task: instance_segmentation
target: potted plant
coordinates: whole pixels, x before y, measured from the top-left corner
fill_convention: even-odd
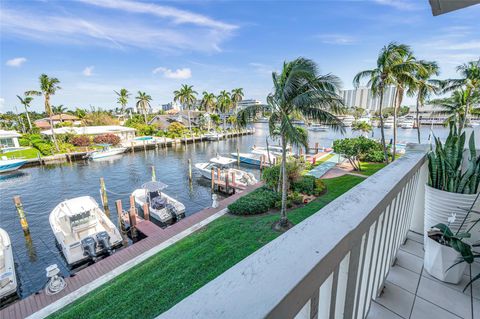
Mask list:
[[[469,223],[469,211],[474,207],[478,187],[480,180],[480,160],[476,153],[474,132],[470,136],[469,143],[469,157],[463,156],[466,137],[465,133],[458,130],[453,120],[450,124],[450,131],[444,145],[439,138],[435,138],[436,148],[428,153],[428,166],[429,172],[428,183],[425,187],[425,212],[424,216],[425,238],[425,269],[433,276],[443,281],[457,283],[461,280],[460,268],[455,276],[453,268],[447,273],[446,269],[450,267],[454,252],[449,249],[445,249],[440,241],[446,234],[442,237],[434,233],[429,233],[429,226],[445,223],[453,212],[456,217],[449,222],[448,228],[457,234],[463,232]],[[434,268],[442,265],[442,272]]]

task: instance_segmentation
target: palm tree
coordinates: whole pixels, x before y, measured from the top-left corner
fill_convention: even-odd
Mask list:
[[[210,93],[206,91],[205,90],[202,94],[203,96],[200,105],[202,109],[209,113],[213,111],[215,111],[216,103],[216,97],[214,93]]]
[[[222,90],[218,96],[217,98],[218,108],[223,115],[223,119],[224,131],[226,128],[226,123],[227,115],[230,111],[233,105],[231,98],[230,93],[224,90]]]
[[[239,102],[241,102],[244,96],[243,89],[241,88],[236,88],[231,90],[231,100],[236,113],[238,112],[237,107]]]
[[[440,108],[440,110],[434,113],[448,116],[446,123],[453,121],[458,124],[458,128],[460,132],[462,131],[466,122],[465,119],[469,111],[468,107],[474,103],[479,103],[479,95],[477,94],[469,96],[470,93],[463,89],[459,89],[454,91],[451,96],[447,98],[431,100],[429,103],[433,104],[436,107]]]
[[[144,92],[138,91],[138,96],[136,97],[137,101],[136,105],[137,109],[143,113],[144,117],[145,124],[147,124],[147,113],[150,108],[151,108],[150,103],[151,99],[152,100],[151,96],[147,94]]]
[[[416,94],[416,119],[417,133],[418,143],[422,142],[421,141],[420,132],[419,109],[423,107],[426,100],[433,94],[438,93],[440,85],[440,81],[438,80],[431,79],[432,76],[439,74],[439,67],[437,62],[431,61],[420,61],[422,65],[425,72],[419,72],[422,70],[418,70],[415,74],[415,81],[414,85],[410,86],[407,92],[408,95],[412,96]]]
[[[32,103],[33,98],[29,96],[26,96],[23,98],[18,95],[17,94],[17,98],[21,101],[19,102],[24,106],[27,119],[30,132],[32,129],[32,125],[29,114],[28,109],[30,106],[31,101]]]
[[[128,103],[128,100],[131,94],[129,93],[127,89],[123,88],[118,91],[120,92],[114,91],[117,95],[118,96],[117,100],[117,104],[120,104],[121,106],[121,112],[123,116],[125,109]]]
[[[457,71],[462,77],[458,79],[450,79],[445,81],[443,88],[443,92],[447,92],[452,91],[459,89],[463,89],[465,93],[466,113],[463,121],[462,127],[465,127],[468,120],[468,113],[471,107],[473,98],[480,93],[480,58],[476,61],[472,61],[461,65],[457,67]]]
[[[176,90],[172,93],[174,93],[174,100],[175,102],[179,101],[182,106],[183,107],[181,108],[186,107],[188,111],[188,115],[189,129],[191,133],[191,121],[190,112],[192,105],[193,107],[196,101],[196,97],[198,93],[194,90],[192,85],[189,85],[183,84],[179,90]]]
[[[55,94],[57,90],[62,89],[58,84],[61,82],[56,78],[49,78],[47,74],[43,74],[39,77],[40,85],[40,91],[36,91],[34,90],[26,92],[26,95],[35,95],[39,96],[43,95],[44,101],[45,111],[49,117],[53,142],[58,153],[60,151],[58,145],[55,134],[54,129],[52,117],[53,115],[52,108],[50,104],[50,100],[51,96]]]
[[[239,125],[245,125],[248,119],[253,117],[257,112],[266,109],[272,112],[269,122],[270,135],[279,135],[282,147],[281,175],[282,179],[282,203],[280,215],[279,227],[284,228],[288,227],[288,221],[286,213],[287,181],[286,163],[287,159],[287,143],[306,146],[308,142],[307,132],[292,124],[292,118],[300,113],[304,119],[311,119],[319,123],[331,125],[335,129],[343,131],[340,120],[334,115],[343,105],[342,99],[339,95],[340,81],[336,76],[330,74],[324,75],[319,74],[316,63],[311,60],[303,58],[298,58],[290,62],[285,62],[281,73],[272,72],[274,91],[267,98],[267,106],[252,105],[245,108],[238,113],[237,117]]]
[[[392,42],[382,48],[377,58],[376,68],[359,72],[354,78],[353,81],[355,87],[359,87],[361,79],[368,78],[368,84],[373,94],[379,97],[379,112],[381,132],[381,141],[383,148],[385,161],[388,163],[388,155],[385,140],[383,117],[382,111],[384,94],[385,88],[392,85],[396,85],[397,83],[396,75],[401,73],[403,66],[402,59],[409,54],[409,48],[410,47]]]
[[[370,131],[371,133],[372,129],[372,125],[366,122],[362,121],[358,122],[353,123],[352,127],[352,131],[358,131],[362,132],[362,136],[367,136]]]

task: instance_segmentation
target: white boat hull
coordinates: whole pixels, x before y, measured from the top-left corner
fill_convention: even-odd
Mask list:
[[[149,215],[158,221],[163,224],[168,225],[174,222],[172,216],[166,207],[165,208],[158,210],[153,209],[149,208]],[[177,220],[181,219],[185,217],[185,207],[182,203],[162,192],[161,194],[162,198],[166,199],[168,204],[169,203],[173,205],[177,211],[177,215],[176,218]],[[136,205],[140,207],[143,212],[143,207],[146,202],[146,195],[144,189],[137,189],[132,192],[132,196],[134,197]]]
[[[232,168],[223,168],[220,174],[220,178],[222,181],[225,180],[225,175],[227,172],[230,183],[232,181],[231,177],[233,173],[235,176],[235,184],[244,187],[258,183],[253,174],[244,171]],[[198,163],[194,166],[204,178],[211,180],[212,176],[211,170],[206,168],[210,163]],[[214,168],[214,178],[217,179],[218,174],[218,170]]]
[[[96,151],[90,154],[89,158],[93,159],[92,160],[109,157],[121,154],[125,152],[127,148],[125,147],[119,147],[117,148],[113,148],[106,151]]]
[[[17,287],[17,282],[15,272],[15,268],[12,248],[10,239],[6,231],[0,228],[0,299],[8,297],[16,293]]]
[[[4,173],[13,171],[17,170],[21,167],[27,162],[26,160],[18,159],[9,159],[5,160],[0,160],[0,173]]]

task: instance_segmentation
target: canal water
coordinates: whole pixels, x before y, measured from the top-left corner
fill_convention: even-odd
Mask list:
[[[56,263],[64,276],[68,276],[70,272],[57,246],[48,221],[49,214],[55,206],[63,200],[86,195],[93,196],[100,204],[99,185],[99,178],[104,177],[108,192],[112,220],[116,225],[117,217],[114,205],[115,200],[121,199],[127,208],[129,195],[132,191],[151,179],[151,165],[155,166],[157,179],[167,184],[166,193],[185,204],[187,216],[211,206],[210,182],[199,175],[193,166],[193,181],[191,185],[188,180],[188,158],[194,163],[204,162],[218,154],[227,156],[238,147],[241,152],[248,152],[252,145],[264,145],[268,130],[267,124],[258,123],[254,125],[256,130],[255,134],[225,140],[184,145],[178,145],[172,148],[143,151],[138,151],[102,161],[83,161],[23,169],[13,173],[0,176],[0,227],[6,230],[11,237],[16,265],[17,276],[19,281],[19,293],[22,298],[43,288],[46,282],[45,268],[50,265]],[[16,194],[21,196],[30,227],[31,238],[24,237],[12,199]],[[343,137],[339,132],[309,132],[309,139],[312,147],[316,141],[322,146],[330,147],[334,139]],[[416,131],[399,129],[399,142],[416,142]],[[434,129],[438,136],[445,137],[448,133],[446,129],[438,127]],[[426,142],[431,128],[422,128],[422,140]],[[246,170],[252,172],[259,178],[259,171],[253,167],[241,166]],[[348,129],[344,136],[359,135]],[[374,132],[374,138],[380,138],[380,132],[377,128]],[[386,130],[387,140],[391,138],[392,130]]]

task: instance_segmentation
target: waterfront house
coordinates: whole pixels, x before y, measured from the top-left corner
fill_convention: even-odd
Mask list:
[[[177,122],[187,126],[189,125],[189,121],[188,110],[179,111],[174,109],[169,110],[167,115],[156,115],[153,119],[149,121],[148,125],[154,125],[160,129],[167,129],[170,124],[174,122]],[[198,127],[201,122],[201,118],[205,112],[203,111],[198,111],[190,110],[190,118],[192,127]]]
[[[56,114],[52,116],[52,121],[54,126],[57,126],[59,124],[69,124],[72,126],[79,126],[82,124],[79,118],[73,115],[69,114],[65,114],[61,113],[63,114]],[[51,128],[50,123],[50,119],[48,118],[45,118],[34,121],[34,125],[41,130],[46,130]]]
[[[65,134],[84,135],[95,136],[107,134],[113,134],[119,137],[122,142],[130,140],[135,137],[135,129],[133,128],[115,125],[108,126],[94,126],[72,127],[63,127],[54,129],[55,134]],[[40,133],[46,136],[51,136],[52,134],[51,130],[47,130]]]
[[[22,135],[17,132],[12,130],[0,130],[0,150],[7,148],[15,147],[16,148],[20,147],[18,139]]]

